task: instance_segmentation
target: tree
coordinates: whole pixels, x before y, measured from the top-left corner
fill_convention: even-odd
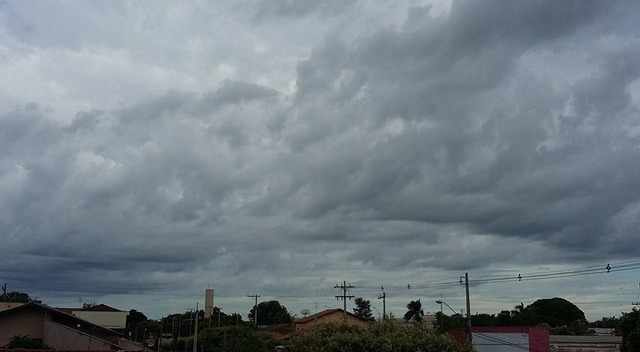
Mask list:
[[[286,307],[282,305],[276,300],[260,302],[257,306],[251,309],[249,314],[249,318],[253,320],[257,309],[257,325],[267,325],[287,323],[293,323],[293,318],[289,313]]]
[[[546,323],[553,327],[568,325],[578,320],[585,320],[584,312],[572,303],[562,298],[555,297],[557,298],[545,299],[540,299],[525,308],[523,313],[520,314],[530,313],[531,321],[525,323],[538,325],[537,324]]]
[[[45,344],[40,340],[36,340],[32,339],[27,335],[14,335],[9,342],[5,347],[8,349],[36,349],[40,350],[45,349],[52,349],[51,347]]]
[[[513,325],[512,320],[512,315],[510,311],[506,310],[502,310],[501,312],[497,314],[496,319],[496,324],[499,326],[508,326]]]
[[[358,298],[355,298],[354,302],[356,306],[353,310],[355,315],[359,317],[367,320],[371,320],[373,319],[371,309],[371,304],[370,300],[366,300],[361,297],[356,297]]]
[[[424,312],[421,306],[421,303],[419,298],[418,300],[409,302],[406,307],[408,311],[404,314],[404,320],[409,321],[412,319],[417,323],[421,323],[422,321],[422,316],[424,316]]]
[[[267,352],[274,351],[276,343],[271,334],[260,330],[256,330],[248,326],[228,326],[226,327],[206,327],[199,332],[198,339],[198,350],[204,352],[224,351],[245,352]],[[185,345],[186,351],[191,351],[193,348],[193,338],[190,338]]]
[[[636,352],[640,351],[640,311],[635,306],[630,313],[624,313],[620,319],[620,329],[622,333],[623,338],[622,343],[620,349],[621,352]]]
[[[10,293],[3,292],[0,296],[0,302],[6,302],[25,303],[32,302],[39,303],[43,303],[39,300],[32,299],[27,293],[26,293],[14,291],[15,292],[8,292]]]
[[[435,313],[436,318],[434,324],[434,328],[439,331],[448,331],[452,330],[461,329],[465,327],[465,320],[461,313],[456,313],[450,316],[449,316],[439,311]]]
[[[593,328],[606,328],[613,329],[618,328],[620,323],[620,319],[613,316],[609,316],[611,317],[603,317],[599,320],[590,323],[589,326]]]
[[[493,326],[497,325],[496,322],[497,320],[495,315],[486,313],[477,313],[471,316],[471,320],[472,326],[476,326],[480,327],[487,326]]]
[[[354,351],[386,351],[391,352],[398,351],[415,352],[419,351],[426,352],[471,352],[470,346],[463,346],[457,343],[448,335],[435,333],[430,327],[422,326],[409,326],[396,324],[392,322],[384,321],[379,324],[361,325],[336,323],[332,324],[321,324],[308,331],[296,334],[292,337],[289,344],[285,349],[289,352],[331,352]]]
[[[126,325],[129,330],[132,334],[132,338],[137,341],[139,340],[143,340],[145,336],[142,336],[144,332],[145,323],[147,322],[148,318],[142,313],[132,308],[126,318]]]

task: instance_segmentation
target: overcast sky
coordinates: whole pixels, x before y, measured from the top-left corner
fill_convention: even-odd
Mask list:
[[[335,286],[345,281],[354,286],[349,295],[366,298],[382,313],[381,286],[385,286],[387,310],[401,317],[408,301],[420,298],[426,311],[440,310],[434,301],[441,298],[457,311],[464,308],[464,289],[456,281],[469,272],[472,312],[494,313],[542,298],[563,297],[575,303],[593,320],[631,310],[631,302],[639,300],[640,238],[640,1],[345,1],[341,0],[141,1],[4,1],[0,2],[0,279],[10,291],[23,291],[53,306],[77,306],[82,302],[104,303],[123,310],[136,309],[154,318],[203,305],[205,288],[212,287],[222,312],[247,314],[253,303],[247,295],[260,295],[260,301],[276,299],[294,314],[341,306]]]

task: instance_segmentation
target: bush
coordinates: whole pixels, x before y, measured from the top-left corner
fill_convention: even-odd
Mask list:
[[[32,339],[26,335],[14,335],[11,339],[9,343],[5,347],[8,349],[51,349],[51,347],[45,344],[40,340]]]
[[[272,352],[275,348],[276,344],[271,334],[263,331],[256,330],[252,327],[240,326],[229,326],[231,327],[205,328],[198,333],[198,350],[204,352],[226,351],[233,352]],[[186,341],[186,351],[191,351],[193,348],[193,336]]]
[[[429,329],[419,326],[409,326],[399,325],[389,322],[384,322],[366,326],[343,324],[333,324],[319,325],[310,331],[300,332],[293,337],[286,350],[290,352],[363,352],[375,351],[382,352],[408,352],[412,351],[431,352],[471,352],[472,350],[466,346],[461,346],[448,336],[440,335]]]

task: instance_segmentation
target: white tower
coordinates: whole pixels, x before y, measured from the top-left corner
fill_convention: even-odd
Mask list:
[[[209,318],[213,315],[214,299],[214,290],[209,288],[205,290],[205,298],[204,317],[205,319]]]

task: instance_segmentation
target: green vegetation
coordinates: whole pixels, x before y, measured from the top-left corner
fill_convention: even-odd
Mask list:
[[[406,307],[408,311],[404,314],[404,320],[409,321],[413,320],[413,321],[417,323],[421,323],[422,321],[422,317],[424,316],[424,312],[422,308],[422,305],[419,298],[418,300],[409,302]]]
[[[354,302],[356,306],[353,310],[354,314],[359,317],[368,320],[373,320],[371,309],[371,302],[368,300],[366,300],[361,297],[356,297],[358,298],[355,298]]]
[[[275,350],[276,342],[270,333],[255,329],[249,326],[231,326],[218,328],[208,327],[200,331],[198,335],[198,350],[202,352],[226,351],[229,352],[271,352]],[[189,338],[186,343],[186,350],[190,352],[193,348],[193,338]]]
[[[4,348],[11,349],[51,349],[51,347],[45,344],[40,340],[35,340],[26,335],[16,335],[11,338],[9,343]]]
[[[572,303],[564,299],[563,298],[539,299],[527,307],[522,304],[516,305],[513,310],[504,310],[497,314],[478,313],[471,316],[471,325],[476,327],[487,326],[547,326],[551,328],[551,333],[555,334],[570,335],[581,335],[587,333],[588,322],[586,322],[584,313],[576,306]],[[460,314],[456,314],[448,316],[439,312],[436,315],[436,326],[437,330],[448,331],[465,327],[465,318]]]
[[[0,302],[26,303],[30,302],[43,303],[39,300],[33,299],[26,293],[14,291],[15,292],[12,292],[0,294]]]
[[[633,352],[640,351],[640,311],[635,306],[632,311],[628,313],[623,313],[623,314],[620,320],[620,328],[623,338],[622,344],[620,350],[622,352]]]
[[[288,323],[293,323],[293,318],[289,313],[286,307],[282,305],[276,300],[260,302],[257,306],[251,309],[248,316],[252,321],[257,308],[257,325],[268,325]]]
[[[471,352],[471,348],[459,345],[447,335],[438,334],[424,326],[400,325],[390,322],[381,322],[367,326],[344,324],[328,324],[318,326],[311,330],[294,335],[286,350],[292,352],[367,352],[371,351],[384,352],[409,352],[413,351],[430,352]]]

